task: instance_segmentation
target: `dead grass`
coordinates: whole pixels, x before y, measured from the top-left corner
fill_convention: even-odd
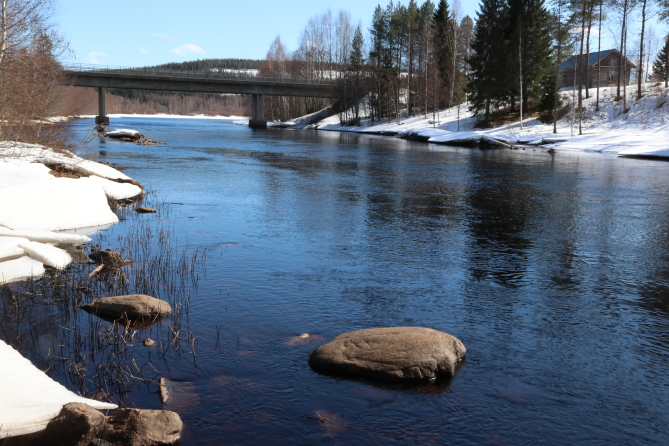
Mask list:
[[[45,164],[50,170],[50,174],[56,177],[63,178],[69,178],[78,179],[82,177],[83,175],[62,165],[58,164]]]

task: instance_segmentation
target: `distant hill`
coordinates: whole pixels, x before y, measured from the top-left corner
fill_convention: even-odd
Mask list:
[[[244,59],[203,59],[201,60],[182,62],[176,62],[159,65],[146,68],[167,69],[172,70],[195,71],[207,71],[230,70],[257,70],[262,60]]]

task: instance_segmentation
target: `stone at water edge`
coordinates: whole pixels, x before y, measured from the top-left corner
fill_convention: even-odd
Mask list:
[[[85,404],[79,403],[71,403],[64,406],[59,415],[50,421],[45,430],[30,434],[6,439],[2,446],[50,446],[54,445],[65,446],[88,446],[102,429],[105,423],[105,416],[99,411]]]
[[[172,309],[168,302],[146,295],[135,294],[135,295],[116,296],[97,299],[88,304],[81,306],[80,308],[90,313],[101,317],[134,320],[138,320],[157,319],[171,315]]]
[[[424,381],[433,380],[441,376],[449,376],[454,374],[456,365],[465,355],[466,349],[460,340],[449,334],[428,328],[416,327],[390,327],[359,330],[342,334],[330,342],[317,348],[310,356],[309,363],[314,370],[325,373],[341,374],[392,381]]]
[[[139,207],[134,210],[138,213],[155,213],[157,212],[156,209],[145,207]]]
[[[183,426],[182,422],[178,414],[170,411],[156,410],[142,410],[125,408],[117,411],[109,417],[99,438],[114,444],[120,444],[126,446],[159,446],[175,444],[180,439]]]

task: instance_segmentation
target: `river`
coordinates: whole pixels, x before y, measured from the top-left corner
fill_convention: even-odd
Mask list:
[[[452,445],[603,444],[667,444],[669,420],[669,170],[667,162],[619,158],[605,154],[559,152],[552,156],[543,150],[485,150],[437,146],[387,137],[310,131],[275,130],[255,131],[242,126],[207,120],[127,118],[111,120],[114,126],[135,129],[164,145],[144,146],[96,138],[77,149],[78,156],[125,167],[125,173],[145,184],[159,204],[159,214],[140,217],[157,228],[168,226],[178,245],[207,247],[207,264],[191,294],[186,327],[197,347],[152,363],[159,375],[184,383],[181,396],[165,408],[179,412],[186,426],[181,445],[446,444]],[[310,369],[306,360],[319,342],[290,342],[292,338],[306,332],[330,339],[346,331],[383,326],[426,326],[455,335],[467,346],[466,361],[450,382],[403,388],[319,375]],[[122,402],[144,408],[163,409],[154,384],[136,387]],[[89,118],[68,124],[78,141],[94,126]],[[138,343],[131,348],[137,362],[150,360],[151,350]],[[123,232],[130,219],[106,231],[108,240]]]

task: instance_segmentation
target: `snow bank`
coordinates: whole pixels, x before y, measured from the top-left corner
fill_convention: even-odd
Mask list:
[[[0,394],[2,398],[0,406],[0,438],[23,435],[43,430],[51,420],[59,414],[63,406],[70,403],[83,403],[100,410],[115,409],[116,405],[89,399],[83,398],[71,392],[38,369],[18,352],[4,342],[0,340]]]
[[[0,247],[3,237],[7,237],[22,238],[18,241],[33,241],[43,243],[65,243],[78,244],[91,241],[92,238],[82,235],[63,233],[59,233],[47,231],[23,230],[12,230],[8,228],[0,227]]]
[[[0,262],[0,284],[40,277],[44,274],[44,267],[42,263],[29,257],[22,257],[18,259]],[[4,365],[0,368],[0,376],[5,365],[3,363],[0,359],[0,363]],[[0,424],[2,424],[2,418],[0,413]],[[4,393],[2,402],[4,403]],[[0,387],[3,385],[0,381]]]
[[[55,177],[49,174],[50,169],[41,163],[27,163],[17,160],[12,159],[4,160],[0,159],[0,190],[8,188],[32,184],[38,182],[49,181]]]
[[[133,184],[127,183],[119,183],[93,175],[88,178],[89,180],[99,184],[102,188],[107,196],[119,200],[136,197],[144,192],[140,187]]]
[[[25,251],[31,258],[39,261],[46,265],[56,268],[62,269],[68,266],[73,261],[72,256],[66,251],[51,245],[28,241],[17,244],[17,246]]]
[[[98,184],[87,178],[76,179],[64,178],[53,178],[45,188],[43,183],[33,184],[11,188],[2,189],[0,195],[0,225],[13,229],[22,229],[54,231],[82,227],[103,225],[118,222],[118,218],[110,209],[104,192]]]
[[[83,175],[96,175],[103,178],[112,179],[123,179],[130,180],[128,176],[110,166],[83,159],[74,155],[59,153],[39,145],[0,141],[0,160],[7,161],[17,161],[23,163],[37,163],[61,165],[66,168],[73,170]]]
[[[26,255],[25,251],[18,247],[18,243],[27,242],[28,240],[24,238],[14,237],[4,237],[0,236],[0,262],[2,262],[15,259]]]

